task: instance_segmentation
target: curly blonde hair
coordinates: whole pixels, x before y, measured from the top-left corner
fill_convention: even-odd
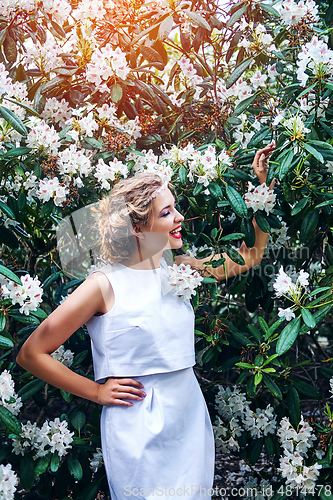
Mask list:
[[[138,225],[147,227],[153,211],[152,204],[152,200],[147,201],[164,183],[160,176],[154,173],[141,173],[133,177],[121,181],[114,186],[109,196],[103,198],[99,205],[98,212],[100,214],[99,229],[101,237],[101,244],[100,251],[102,259],[112,264],[117,263],[126,262],[138,249],[138,244],[133,232]],[[172,189],[172,185],[168,183],[168,187]]]

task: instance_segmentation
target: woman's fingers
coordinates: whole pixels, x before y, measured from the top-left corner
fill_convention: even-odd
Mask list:
[[[136,386],[142,388],[143,388],[143,385],[141,383],[134,379],[128,378],[113,378],[121,385],[131,385]]]

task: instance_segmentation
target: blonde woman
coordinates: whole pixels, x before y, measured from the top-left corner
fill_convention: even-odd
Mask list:
[[[110,264],[89,276],[29,337],[18,354],[17,361],[21,366],[49,384],[102,405],[101,432],[103,454],[112,500],[138,496],[142,498],[161,497],[174,497],[211,498],[214,473],[214,441],[211,423],[203,396],[193,371],[195,362],[194,347],[194,314],[189,300],[183,301],[173,293],[168,293],[166,266],[162,255],[165,250],[182,248],[181,227],[184,217],[176,210],[174,197],[167,184],[156,174],[147,173],[119,182],[113,189],[110,196],[101,203],[100,231],[102,238],[102,257]],[[84,323],[91,335],[95,382],[72,371],[49,355],[61,345]],[[237,265],[226,256],[225,267],[210,270],[219,278],[240,273],[261,261],[268,236],[256,227],[256,245],[250,250],[243,244],[240,250],[245,262],[244,266]],[[270,145],[256,154],[253,165],[260,182],[265,182],[267,174],[267,157],[274,148]],[[205,260],[190,259],[190,263],[197,268],[203,268]],[[176,259],[188,263],[188,257],[182,256]]]

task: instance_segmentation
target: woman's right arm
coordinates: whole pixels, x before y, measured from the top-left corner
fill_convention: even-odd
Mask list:
[[[32,334],[23,345],[17,357],[17,363],[40,379],[58,388],[100,404],[109,406],[113,405],[132,406],[131,402],[122,399],[131,399],[140,400],[145,394],[139,389],[143,387],[139,382],[129,378],[109,378],[105,384],[97,383],[72,371],[50,355],[70,337],[73,333],[96,313],[104,310],[105,306],[104,298],[113,294],[112,289],[105,275],[101,273],[94,273],[67,298]]]

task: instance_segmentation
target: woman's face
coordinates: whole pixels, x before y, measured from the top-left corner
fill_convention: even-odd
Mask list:
[[[169,249],[179,249],[182,245],[181,232],[181,224],[184,218],[175,208],[175,200],[170,190],[166,187],[152,202],[152,207],[153,211],[147,227],[142,229],[142,231],[147,239],[150,246],[151,250],[158,251]]]

